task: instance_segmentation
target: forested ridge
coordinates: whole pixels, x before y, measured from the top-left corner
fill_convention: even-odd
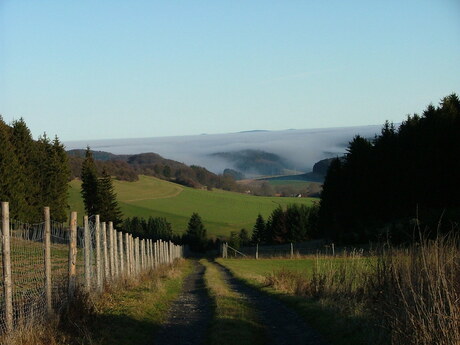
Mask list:
[[[460,146],[458,142],[460,135],[460,103],[457,95],[452,94],[442,99],[439,106],[429,105],[422,115],[411,115],[397,128],[391,123],[385,123],[380,134],[372,140],[357,136],[350,142],[345,157],[335,159],[330,166],[324,183],[319,212],[319,220],[320,234],[328,238],[350,242],[356,242],[388,237],[396,241],[409,240],[413,235],[414,225],[418,225],[422,230],[429,227],[433,233],[438,227],[442,230],[458,229],[460,214]]]
[[[155,153],[145,153],[129,155],[116,155],[102,151],[93,151],[94,160],[99,174],[104,170],[119,180],[134,181],[138,180],[138,175],[148,175],[194,188],[217,188],[232,191],[241,191],[241,188],[237,184],[234,177],[230,174],[217,175],[207,170],[206,168],[194,165],[189,166],[185,164],[169,159],[167,159]],[[81,169],[85,154],[85,150],[68,150],[70,166],[73,178],[81,178]]]
[[[49,205],[52,219],[64,222],[67,218],[67,210],[68,184],[70,173],[67,155],[63,146],[57,136],[52,140],[44,134],[34,141],[31,133],[23,119],[13,121],[11,125],[6,124],[0,116],[0,201],[9,201],[11,217],[27,222],[41,222],[43,218],[43,207]]]

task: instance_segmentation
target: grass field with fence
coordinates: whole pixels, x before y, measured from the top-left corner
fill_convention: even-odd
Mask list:
[[[455,234],[439,235],[433,240],[422,237],[413,245],[401,248],[385,245],[370,254],[363,255],[361,251],[341,251],[336,256],[320,254],[294,259],[281,258],[253,259],[219,258],[218,262],[226,266],[240,279],[268,294],[274,295],[295,309],[334,345],[369,344],[420,345],[460,345],[460,240]]]
[[[0,250],[1,269],[0,294],[0,336],[10,333],[14,330],[30,323],[61,312],[68,304],[78,290],[94,293],[102,293],[105,288],[125,279],[138,277],[145,272],[172,263],[175,259],[183,256],[183,247],[161,240],[154,242],[149,239],[134,238],[131,234],[120,232],[113,228],[112,222],[99,222],[99,216],[84,217],[83,226],[77,226],[77,212],[72,212],[69,226],[52,221],[49,216],[49,208],[44,207],[44,222],[35,224],[29,224],[9,219],[9,204],[2,201],[1,227],[2,243]]]

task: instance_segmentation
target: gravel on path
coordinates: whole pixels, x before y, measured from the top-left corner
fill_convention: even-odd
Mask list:
[[[193,271],[185,280],[182,292],[176,301],[174,301],[168,315],[167,321],[162,325],[161,329],[157,332],[154,340],[154,344],[163,345],[173,345],[177,344],[190,345],[197,345],[205,343],[206,335],[212,316],[212,302],[207,292],[204,281],[204,275],[205,267],[194,260],[196,266]]]

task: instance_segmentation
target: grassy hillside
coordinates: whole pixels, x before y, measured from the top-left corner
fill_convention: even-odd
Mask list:
[[[139,181],[134,182],[114,181],[114,186],[118,196],[119,203],[125,217],[137,216],[141,217],[158,216],[166,217],[173,225],[174,231],[180,233],[185,230],[189,219],[193,212],[198,212],[203,219],[209,235],[223,236],[228,235],[230,231],[238,231],[242,228],[251,229],[259,212],[265,217],[269,216],[272,210],[279,205],[284,206],[291,203],[302,203],[310,206],[316,199],[310,198],[292,198],[260,197],[218,190],[211,191],[193,189],[147,176],[140,176]],[[81,216],[83,213],[83,205],[80,194],[80,181],[75,180],[70,183],[69,204],[72,210],[76,210]]]

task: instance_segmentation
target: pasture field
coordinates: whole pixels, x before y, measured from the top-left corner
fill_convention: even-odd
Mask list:
[[[175,232],[180,233],[185,231],[189,218],[193,212],[199,213],[208,231],[208,236],[228,236],[230,231],[238,231],[243,228],[251,230],[259,213],[267,218],[278,205],[284,206],[294,203],[311,205],[318,199],[312,198],[295,198],[261,197],[219,190],[208,191],[189,188],[148,176],[140,176],[139,181],[133,182],[120,181],[114,180],[114,187],[117,194],[119,204],[125,217],[147,217],[151,216],[164,217],[172,224]],[[75,180],[70,182],[69,195],[69,207],[83,215],[84,210],[80,192],[81,181]]]
[[[307,181],[291,180],[272,180],[268,179],[270,180],[266,180],[270,185],[275,186],[290,186],[296,188],[308,188],[311,184],[315,184],[316,182]]]
[[[311,275],[313,271],[314,262],[315,258],[299,259],[283,259],[261,259],[257,260],[251,259],[217,259],[217,261],[231,270],[239,278],[250,282],[256,285],[262,285],[268,275],[280,270],[284,269],[298,272],[302,274]]]
[[[295,310],[332,345],[379,344],[387,344],[382,338],[380,331],[375,328],[370,311],[366,309],[363,303],[352,303],[347,299],[354,300],[349,296],[358,294],[367,274],[375,263],[375,258],[353,257],[312,257],[298,259],[217,259],[218,262],[230,269],[237,278],[258,289],[279,299]]]

